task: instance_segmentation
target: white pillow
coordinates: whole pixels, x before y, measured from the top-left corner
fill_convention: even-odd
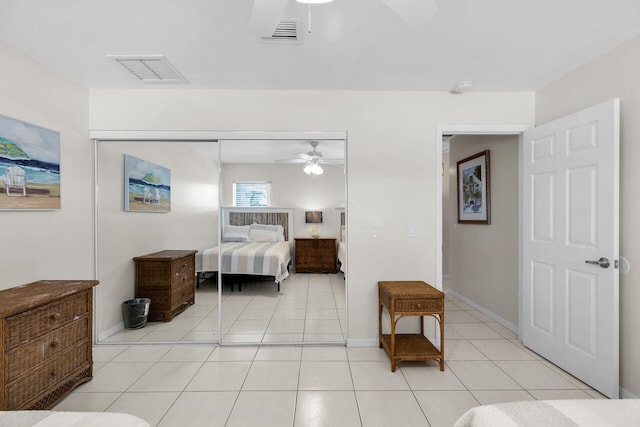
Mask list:
[[[282,226],[278,225],[274,225],[252,224],[249,231],[249,240],[253,242],[271,242],[284,241],[284,230]]]
[[[222,241],[227,242],[243,242],[249,240],[250,225],[243,226],[239,226],[229,225],[224,227],[223,237]]]

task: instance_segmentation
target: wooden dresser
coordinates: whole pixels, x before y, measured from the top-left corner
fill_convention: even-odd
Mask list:
[[[99,281],[44,280],[0,291],[0,343],[1,347],[0,380],[0,410],[19,410],[50,409],[76,387],[92,379],[92,340],[93,286],[97,285]]]
[[[151,303],[147,321],[170,321],[195,302],[195,287],[196,283],[195,272],[195,250],[164,250],[159,252],[133,258],[136,265],[135,294],[136,298],[149,298]]]
[[[299,273],[337,273],[337,259],[336,238],[295,238],[295,270]]]

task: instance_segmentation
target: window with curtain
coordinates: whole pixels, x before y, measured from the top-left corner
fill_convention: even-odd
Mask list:
[[[239,207],[266,207],[270,206],[270,195],[271,183],[267,182],[257,182],[235,182],[233,185],[233,196],[234,206]]]

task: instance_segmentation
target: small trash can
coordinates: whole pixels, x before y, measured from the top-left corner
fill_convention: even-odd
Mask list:
[[[123,316],[125,328],[130,329],[138,329],[144,327],[147,321],[147,318],[151,301],[149,298],[137,298],[129,300],[122,303]]]

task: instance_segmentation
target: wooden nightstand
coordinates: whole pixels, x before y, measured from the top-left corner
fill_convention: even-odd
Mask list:
[[[395,372],[397,363],[403,360],[410,361],[438,360],[441,372],[444,370],[444,293],[421,281],[378,281],[379,293],[379,347],[385,349],[391,360],[391,371]],[[408,316],[420,316],[420,334],[395,334],[396,323],[402,318]],[[424,316],[432,316],[438,321],[440,329],[440,349],[436,348],[424,335]],[[382,334],[382,318],[383,308],[386,308],[389,314],[391,323],[391,334]]]
[[[336,238],[295,238],[295,271],[301,273],[337,273],[337,263]]]

